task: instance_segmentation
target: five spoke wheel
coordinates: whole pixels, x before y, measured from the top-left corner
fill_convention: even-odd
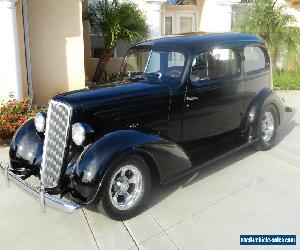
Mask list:
[[[131,218],[141,212],[145,207],[151,186],[151,176],[149,167],[145,160],[140,155],[130,154],[123,157],[113,165],[107,175],[103,184],[103,188],[97,208],[102,212],[102,211],[113,219],[120,220],[125,220]]]
[[[272,114],[270,111],[266,111],[263,116],[262,121],[261,129],[262,139],[266,142],[270,141],[271,137],[272,138],[274,131],[274,119]]]
[[[121,210],[125,210],[129,208],[134,205],[139,198],[143,187],[142,175],[139,169],[133,165],[125,165],[118,170],[114,175],[111,182],[109,191],[112,204],[117,208]]]

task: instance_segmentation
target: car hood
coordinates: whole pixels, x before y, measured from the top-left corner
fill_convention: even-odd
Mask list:
[[[137,126],[148,129],[162,131],[166,128],[168,121],[168,115],[171,95],[169,85],[164,83],[159,83],[155,84],[144,82],[118,82],[116,83],[108,83],[95,87],[91,87],[83,90],[73,91],[55,96],[53,99],[57,101],[63,102],[72,107],[73,113],[73,122],[85,122],[90,124],[100,135],[109,131],[126,127]]]
[[[160,83],[134,82],[133,81],[121,82],[116,82],[106,83],[96,86],[91,86],[84,89],[68,92],[56,96],[52,99],[58,101],[68,104],[73,107],[80,105],[83,107],[87,107],[97,105],[105,104],[113,102],[129,102],[135,99],[143,100],[145,98],[158,96],[170,93],[170,89],[167,84]]]

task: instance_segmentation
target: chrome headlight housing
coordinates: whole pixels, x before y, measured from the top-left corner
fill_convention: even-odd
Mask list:
[[[90,136],[93,132],[93,129],[88,124],[82,123],[75,123],[72,127],[72,139],[76,145],[81,146],[82,146],[86,144]]]
[[[46,114],[42,112],[38,112],[34,118],[34,121],[35,127],[38,132],[43,133],[45,132],[46,124]]]

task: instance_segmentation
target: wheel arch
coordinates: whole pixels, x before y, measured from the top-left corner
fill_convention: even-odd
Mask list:
[[[263,108],[267,105],[273,105],[277,113],[278,119],[278,124],[280,125],[284,119],[284,106],[282,102],[278,96],[272,89],[268,88],[263,88],[255,97],[251,102],[249,105],[245,114],[245,118],[242,124],[242,131],[249,131],[250,126],[254,132],[254,136],[256,136],[260,115],[262,111]],[[249,115],[253,107],[255,108],[255,115],[254,120],[251,124],[249,121]]]
[[[154,179],[156,181],[160,181],[161,177],[160,169],[159,168],[158,163],[152,155],[145,151],[137,150],[138,151],[134,151],[133,154],[136,154],[143,158],[147,164],[148,165],[151,176],[151,179]]]
[[[137,154],[143,158],[148,165],[152,177],[159,177],[160,183],[192,167],[190,160],[182,148],[174,142],[161,136],[136,130],[129,130],[121,130],[110,133],[100,138],[86,149],[77,161],[71,181],[71,193],[74,199],[84,204],[89,204],[94,200],[101,189],[107,174],[114,164],[121,160],[125,155],[132,154]]]

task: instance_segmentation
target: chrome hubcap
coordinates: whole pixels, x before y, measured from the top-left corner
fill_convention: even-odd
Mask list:
[[[264,116],[263,116],[261,129],[262,139],[266,142],[270,141],[273,135],[274,131],[274,120],[273,116],[271,112],[267,111],[268,112],[265,112]]]
[[[125,165],[118,170],[114,175],[111,181],[110,186],[109,193],[111,202],[117,209],[122,210],[126,210],[133,206],[137,202],[141,195],[143,187],[143,183],[141,171],[133,165]]]

